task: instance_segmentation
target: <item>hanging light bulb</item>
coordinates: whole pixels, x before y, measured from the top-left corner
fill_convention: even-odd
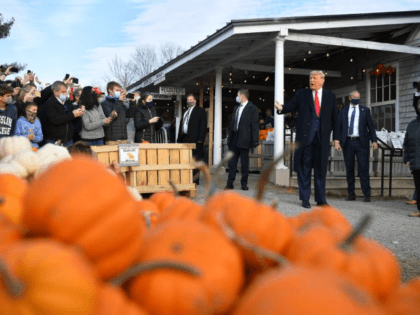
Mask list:
[[[270,78],[268,75],[265,80],[267,82]]]
[[[255,79],[255,75],[254,74],[253,79]]]
[[[311,51],[308,51],[308,54],[311,54]]]
[[[230,73],[230,76],[232,76],[232,73]]]
[[[328,53],[325,55],[328,57],[331,55]]]
[[[288,67],[290,68],[288,68],[289,70],[289,71],[293,68]]]
[[[349,79],[353,80],[355,78],[352,77]]]
[[[303,61],[306,61],[306,58],[303,58]]]
[[[231,93],[231,90],[229,90],[229,93]]]
[[[353,62],[353,58],[352,59],[351,57],[350,62]]]
[[[244,83],[247,83],[247,80],[244,80]]]

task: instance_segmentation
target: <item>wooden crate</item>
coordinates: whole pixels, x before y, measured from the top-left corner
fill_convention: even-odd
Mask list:
[[[192,171],[195,167],[192,163],[192,150],[195,149],[195,144],[139,144],[140,165],[131,167],[122,167],[121,171],[125,178],[128,185],[134,187],[141,193],[152,193],[162,191],[172,190],[168,180],[171,179],[174,183],[180,192],[186,192],[188,196],[193,197],[196,195],[196,184],[193,183],[193,178]],[[99,161],[109,164],[114,160],[119,162],[118,145],[106,145],[104,146],[92,146],[95,155]]]

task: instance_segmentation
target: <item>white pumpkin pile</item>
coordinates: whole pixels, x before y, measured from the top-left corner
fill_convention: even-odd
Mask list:
[[[36,152],[33,152],[30,141],[26,137],[18,136],[14,136],[10,137],[5,137],[0,140],[0,173],[9,173],[22,178],[26,178],[32,175],[37,176],[51,166],[60,161],[71,158],[71,156],[67,149],[63,147],[50,144],[44,146]]]

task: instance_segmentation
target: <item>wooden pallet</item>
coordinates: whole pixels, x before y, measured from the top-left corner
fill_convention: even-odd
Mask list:
[[[193,198],[196,194],[196,184],[193,183],[193,179],[192,170],[196,167],[193,165],[192,150],[195,149],[195,144],[139,144],[139,153],[140,165],[131,167],[122,167],[121,171],[125,178],[128,185],[134,187],[141,193],[153,193],[161,191],[173,191],[168,179],[171,179],[180,192],[184,192],[188,196]],[[99,161],[109,164],[114,160],[119,162],[118,145],[107,145],[105,146],[93,146],[92,149]]]

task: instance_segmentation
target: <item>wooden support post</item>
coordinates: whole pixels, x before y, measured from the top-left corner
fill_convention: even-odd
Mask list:
[[[204,82],[203,77],[201,77],[200,82],[200,91],[199,102],[199,106],[203,108],[204,104],[203,105],[204,101]]]
[[[208,161],[209,166],[213,166],[213,145],[214,125],[214,77],[212,72],[210,75],[210,88],[209,95],[210,93],[209,108],[209,121],[208,125],[209,129],[209,148],[208,152],[209,154]]]

